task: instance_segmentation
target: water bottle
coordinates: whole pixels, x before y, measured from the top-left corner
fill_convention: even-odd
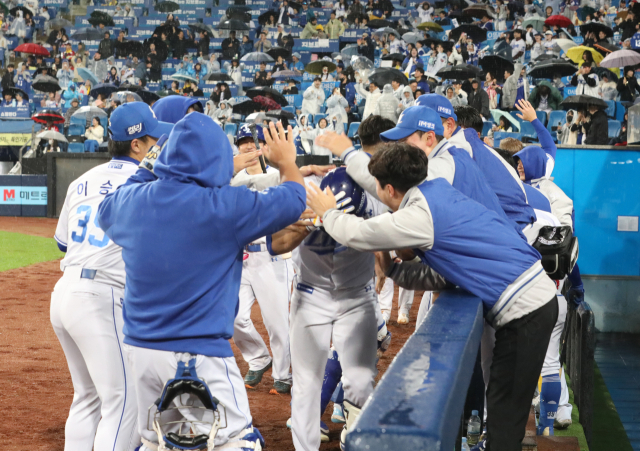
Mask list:
[[[467,438],[463,437],[461,440],[461,451],[470,451],[469,445],[467,443]]]
[[[481,421],[478,415],[478,411],[474,409],[468,423],[466,443],[467,442],[469,446],[474,446],[478,444],[479,439],[481,432]]]

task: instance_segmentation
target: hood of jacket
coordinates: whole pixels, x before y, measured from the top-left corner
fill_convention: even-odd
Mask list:
[[[576,110],[571,109],[569,110],[568,110],[565,116],[565,121],[569,124],[567,125],[572,125],[576,123],[577,123],[578,118],[577,117],[578,115]],[[570,122],[568,121],[568,117],[569,113],[572,113],[572,121]]]
[[[198,100],[190,97],[176,96],[167,96],[155,102],[152,108],[159,121],[167,122],[175,124],[186,116],[189,107],[199,102]]]
[[[391,85],[389,84],[385,84],[383,88],[383,94],[393,94],[393,89]]]
[[[305,127],[309,126],[309,122],[311,117],[311,114],[300,114],[298,117],[297,121],[297,125],[300,127]],[[303,118],[305,119],[305,123],[303,124],[301,123],[301,119]]]
[[[547,156],[542,147],[534,145],[526,147],[514,155],[514,156],[522,161],[525,174],[525,181],[528,182],[541,178],[545,176],[546,168]]]
[[[409,94],[413,94],[410,86],[405,86],[402,91],[402,98],[403,100],[407,98],[406,97],[404,94],[409,93]],[[413,95],[411,97],[413,100]]]
[[[67,87],[68,90],[71,91],[77,92],[77,87],[75,82],[71,81],[70,81]]]
[[[208,116],[201,113],[192,112],[183,119],[176,123],[163,150],[154,168],[154,173],[161,179],[171,179],[185,183],[195,183],[204,187],[221,187],[229,184],[233,174],[233,152],[229,142],[223,130]]]

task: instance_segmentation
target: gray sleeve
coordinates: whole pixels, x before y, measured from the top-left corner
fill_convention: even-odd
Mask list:
[[[544,180],[539,185],[540,190],[548,197],[551,205],[552,213],[560,222],[564,226],[568,226],[573,229],[572,213],[573,211],[573,201],[553,182],[549,180]]]
[[[424,251],[428,251],[432,248],[434,240],[434,229],[432,217],[426,200],[417,188],[412,188],[407,194],[409,198],[405,207],[392,214],[385,214],[366,220],[356,216],[343,213],[337,210],[328,210],[322,219],[325,231],[341,244],[359,251],[368,251],[391,250],[409,248],[417,248]]]
[[[234,176],[230,182],[231,186],[246,186],[250,189],[257,191],[261,191],[270,187],[276,186],[280,184],[280,172],[275,172],[264,174],[248,175],[246,171],[242,171],[235,176]]]
[[[439,291],[443,289],[454,287],[441,276],[430,267],[421,263],[411,262],[403,262],[401,263],[393,263],[386,275],[392,279],[398,286],[410,290],[418,290]]]
[[[369,173],[368,166],[370,158],[365,152],[349,149],[341,156],[347,167],[347,173],[354,181],[375,198],[379,200],[376,191],[376,179]]]
[[[453,183],[455,172],[455,163],[452,156],[447,152],[439,156],[438,156],[429,160],[427,180],[432,180],[436,178],[443,178],[452,185]]]

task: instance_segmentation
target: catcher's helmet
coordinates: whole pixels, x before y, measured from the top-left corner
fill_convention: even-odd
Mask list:
[[[236,146],[239,141],[245,138],[252,138],[251,127],[249,124],[243,124],[238,130],[235,139]],[[258,141],[265,142],[262,125],[255,124],[256,132]]]
[[[326,187],[330,188],[336,198],[338,204],[338,208],[343,211],[358,216],[363,216],[366,210],[367,204],[367,199],[364,190],[348,175],[345,167],[339,167],[326,174],[321,183],[320,188],[324,191]]]

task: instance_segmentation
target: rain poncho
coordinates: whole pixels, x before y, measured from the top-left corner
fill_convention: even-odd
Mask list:
[[[406,109],[414,105],[415,105],[415,100],[413,96],[413,93],[410,86],[405,86],[402,90],[402,98],[396,111],[398,116]]]
[[[383,87],[383,92],[376,103],[376,106],[373,114],[378,115],[391,120],[396,124],[398,117],[397,111],[399,103],[396,97],[393,92],[392,86],[388,84]]]
[[[74,98],[78,100],[80,105],[82,98],[81,94],[77,88],[75,83],[71,81],[68,85],[67,89],[63,92],[62,97],[65,101],[65,108],[71,108],[71,103]]]
[[[308,88],[306,89],[303,95],[302,109],[302,113],[312,114],[314,115],[320,113],[320,107],[324,104],[325,100],[325,93],[321,84],[318,89],[313,84]]]
[[[87,67],[95,75],[98,80],[103,80],[106,78],[109,68],[107,65],[107,60],[103,59],[98,60],[92,59],[89,63]]]
[[[296,126],[293,129],[293,133],[294,137],[297,136],[302,136],[305,140],[307,137],[307,132],[312,131],[314,127],[310,125],[311,118],[311,114],[300,114],[296,122]]]
[[[216,108],[216,107],[213,101],[209,100],[206,103],[205,109],[204,113],[213,118],[215,118]]]
[[[381,91],[377,88],[372,93],[368,90],[363,89],[359,83],[356,85],[356,89],[359,94],[366,99],[365,108],[362,116],[362,120],[364,120],[372,114],[374,114],[377,102],[381,95]]]
[[[200,80],[204,80],[207,74],[207,68],[201,65],[201,67],[199,71],[198,72],[195,65],[189,70],[188,74],[195,78],[199,79]]]
[[[66,69],[62,68],[57,71],[56,78],[58,79],[59,85],[62,90],[67,89],[72,81],[73,77],[73,71]]]
[[[227,102],[223,101],[221,101],[219,105],[219,107],[214,114],[214,116],[217,120],[221,122],[225,122],[229,120],[231,118],[232,114],[232,109]]]
[[[348,122],[348,117],[346,111],[348,104],[347,100],[341,95],[334,94],[327,100],[326,104],[327,108],[326,115],[327,120],[339,131],[343,130],[344,125],[343,124]]]
[[[238,91],[237,96],[243,96],[244,92],[242,88],[242,71],[244,68],[244,64],[240,64],[236,67],[233,67],[233,65],[227,66],[227,72],[229,76],[238,87]]]
[[[600,88],[603,100],[615,100],[618,94],[616,82],[612,81],[604,82],[604,80],[600,80]]]
[[[319,146],[315,144],[315,139],[319,136],[326,133],[335,130],[330,122],[323,130],[320,126],[316,124],[316,128],[313,130],[306,133],[309,139],[314,141],[312,154],[316,155],[327,155],[332,157],[332,153],[329,149]]]
[[[214,58],[213,54],[210,60],[206,62],[207,73],[213,73],[220,72],[220,63]]]
[[[7,33],[8,34],[17,36],[21,38],[25,38],[27,32],[26,25],[25,21],[23,17],[23,12],[20,10],[18,10],[18,15],[11,24]]]
[[[578,124],[578,113],[574,110],[568,110],[566,116],[566,120],[562,127],[558,127],[557,132],[558,141],[562,144],[569,144],[567,145],[577,144],[578,136],[581,128]],[[569,116],[572,115],[572,119],[569,122]]]
[[[19,88],[26,92],[29,92],[31,88],[32,79],[30,74],[24,67],[23,63],[19,63],[14,78],[15,87]]]
[[[517,63],[514,66],[514,72],[505,82],[502,93],[502,107],[508,109],[513,109],[517,98],[518,93],[519,83],[523,83],[524,91],[524,99],[527,100],[529,92],[529,84],[527,78],[520,76],[523,64]]]

